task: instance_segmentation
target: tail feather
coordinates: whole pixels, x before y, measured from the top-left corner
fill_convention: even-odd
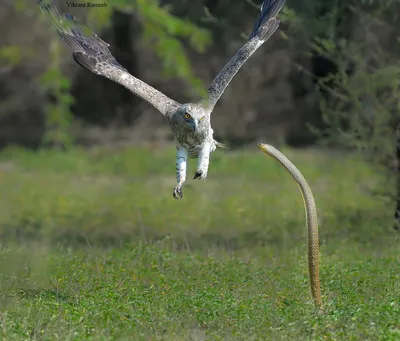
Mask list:
[[[121,69],[126,70],[114,58],[108,48],[110,45],[104,41],[81,23],[76,20],[72,15],[68,14],[62,16],[55,5],[53,0],[37,0],[37,2],[43,13],[44,13],[51,18],[58,34],[59,38],[73,50],[73,59],[81,66],[91,71],[96,72],[96,65],[103,62],[110,64]]]
[[[228,146],[224,144],[214,140],[214,142],[217,148],[224,149],[226,150],[230,148]]]
[[[264,0],[261,6],[261,12],[257,21],[254,26],[249,38],[249,40],[255,37],[257,37],[264,42],[268,40],[277,29],[280,22],[276,18],[276,17],[283,6],[286,0]]]

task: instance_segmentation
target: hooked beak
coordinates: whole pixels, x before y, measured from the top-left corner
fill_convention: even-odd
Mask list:
[[[197,130],[198,122],[199,121],[195,120],[192,126],[193,127],[193,131],[196,131]]]

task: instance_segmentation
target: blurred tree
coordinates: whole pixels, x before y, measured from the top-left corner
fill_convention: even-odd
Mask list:
[[[133,13],[141,19],[142,29],[142,33],[145,40],[153,49],[162,61],[164,76],[168,78],[171,77],[178,77],[190,83],[197,95],[205,96],[206,92],[206,88],[200,79],[194,76],[191,67],[190,62],[186,54],[183,41],[187,40],[191,48],[198,52],[204,52],[205,48],[211,43],[211,34],[205,29],[192,24],[191,21],[176,17],[170,13],[172,6],[165,5],[161,6],[158,0],[107,0],[107,6],[100,10],[94,11],[88,11],[88,18],[91,23],[93,29],[98,31],[112,23],[112,14],[115,10],[127,13]]]
[[[21,62],[22,56],[22,52],[20,47],[18,46],[14,46],[10,45],[12,46],[6,46],[0,49],[0,59],[3,66],[5,70],[6,66],[4,65],[13,66],[17,65]]]
[[[343,21],[334,32],[314,40],[313,49],[321,56],[334,63],[336,69],[317,79],[317,85],[320,95],[320,105],[324,128],[316,130],[327,144],[358,149],[369,161],[383,166],[389,175],[388,179],[393,179],[393,174],[397,179],[397,187],[395,191],[391,180],[381,186],[384,200],[396,201],[395,217],[396,221],[395,229],[400,227],[400,97],[400,41],[398,17],[400,13],[400,5],[398,1],[354,0],[343,6],[333,7],[331,12],[336,13],[336,8],[340,8],[339,17],[342,10],[352,17],[351,30],[349,24]],[[349,74],[349,65],[353,66]]]
[[[165,5],[161,6],[157,0],[107,0],[107,6],[100,9],[86,11],[90,28],[100,34],[103,29],[113,25],[117,31],[121,16],[115,15],[121,13],[127,16],[134,14],[141,23],[141,32],[145,41],[160,58],[162,65],[163,77],[168,78],[176,77],[188,82],[191,86],[186,88],[192,91],[191,95],[202,96],[206,95],[206,89],[201,80],[194,75],[184,47],[186,43],[196,51],[202,52],[211,41],[211,36],[208,31],[193,24],[188,20],[178,18],[170,13],[171,8]],[[48,94],[48,101],[45,105],[46,127],[43,143],[48,146],[56,146],[65,148],[73,142],[70,134],[70,128],[73,118],[71,111],[71,105],[74,101],[70,94],[71,82],[62,72],[62,51],[57,37],[53,34],[50,38],[50,61],[46,70],[38,79],[42,89]],[[21,58],[20,48],[12,45],[0,49],[0,58],[3,62],[0,72],[6,72],[10,66],[18,64]],[[32,7],[31,1],[23,0],[18,0],[13,3],[16,11],[31,11]],[[131,70],[135,70],[134,60],[129,60],[132,56],[123,57],[121,61],[127,60],[126,67]],[[130,37],[129,33],[119,34],[114,38],[123,40]],[[57,1],[64,10],[66,5]],[[125,40],[119,43],[130,43]],[[119,31],[123,30],[120,26]]]
[[[294,126],[286,142],[290,145],[296,146],[316,143],[317,137],[309,128],[309,124],[322,129],[325,126],[318,103],[320,96],[328,99],[334,85],[329,77],[338,73],[339,63],[348,73],[352,72],[351,60],[345,60],[350,64],[346,66],[321,50],[330,46],[340,48],[342,42],[348,40],[353,28],[353,13],[349,10],[351,3],[358,0],[303,0],[287,4],[281,20],[285,23],[285,30],[280,32],[287,41],[291,51],[297,51],[291,60],[294,66],[291,76],[291,80],[293,87],[293,96],[295,101],[297,100],[309,102],[309,107],[302,115],[298,126]],[[314,93],[312,100],[304,99]],[[323,87],[319,82],[324,79]],[[317,86],[318,93],[315,91]]]
[[[45,104],[46,122],[46,130],[43,139],[43,145],[65,150],[72,145],[73,141],[72,135],[70,130],[73,120],[73,116],[70,107],[74,100],[70,93],[71,81],[61,73],[61,61],[62,51],[58,37],[54,36],[51,40],[51,57],[48,69],[40,78],[40,83],[42,87],[49,95],[49,102]]]
[[[85,10],[77,15],[81,21],[86,22],[90,29],[100,34],[105,41],[111,44],[112,53],[121,64],[131,73],[140,79],[144,79],[156,88],[165,91],[160,85],[165,80],[180,80],[182,84],[189,84],[184,89],[183,96],[192,97],[203,97],[206,93],[206,89],[202,81],[193,73],[191,64],[187,55],[188,47],[198,52],[203,52],[207,45],[211,43],[211,34],[207,30],[195,25],[187,18],[182,19],[172,14],[172,6],[162,5],[157,0],[143,1],[109,0],[106,7],[99,9]],[[119,85],[85,72],[78,72],[77,77],[73,84],[72,91],[76,99],[76,103],[73,107],[73,111],[87,122],[105,126],[121,126],[130,125],[143,116],[148,105]],[[151,49],[158,58],[143,60],[143,55]],[[156,67],[153,72],[140,68],[146,65],[150,67],[157,63]],[[107,94],[106,98],[98,98],[99,93]],[[65,6],[61,10],[66,11],[72,10]],[[145,78],[150,75],[152,79]],[[86,91],[89,87],[91,92]],[[87,15],[86,19],[81,17]]]
[[[0,48],[0,76],[6,75],[11,72],[12,68],[17,66],[20,64],[23,57],[23,53],[21,47],[12,45],[7,45],[7,46]],[[10,96],[7,100],[2,101],[2,104],[0,110],[0,119],[3,115],[5,116],[8,110],[8,107],[13,106],[18,99],[15,94],[14,96]],[[0,93],[7,92],[0,87]]]

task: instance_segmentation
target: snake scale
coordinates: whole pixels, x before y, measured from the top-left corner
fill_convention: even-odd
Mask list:
[[[294,164],[276,148],[270,145],[259,143],[258,146],[264,153],[273,158],[288,171],[297,184],[301,192],[305,208],[308,234],[308,261],[311,293],[315,303],[318,308],[322,304],[320,288],[319,271],[319,239],[317,215],[316,207],[313,195],[310,187],[304,177]]]

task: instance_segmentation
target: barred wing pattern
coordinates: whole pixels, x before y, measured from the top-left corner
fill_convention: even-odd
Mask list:
[[[268,40],[277,29],[279,25],[279,22],[276,17],[283,6],[286,0],[264,0],[261,8],[261,12],[255,24],[247,42],[246,42],[226,65],[213,81],[208,90],[208,100],[205,105],[210,113],[233,78],[247,60],[262,44]]]
[[[61,40],[69,46],[73,51],[72,55],[75,62],[84,68],[96,74],[107,78],[125,87],[136,95],[145,100],[153,106],[165,116],[169,117],[180,104],[171,99],[164,94],[130,74],[123,66],[119,64],[113,56],[108,48],[110,45],[105,42],[94,33],[89,30],[82,24],[75,20],[73,16],[69,14],[62,16],[57,9],[53,0],[38,0],[38,5],[45,14],[52,19],[54,25]]]

